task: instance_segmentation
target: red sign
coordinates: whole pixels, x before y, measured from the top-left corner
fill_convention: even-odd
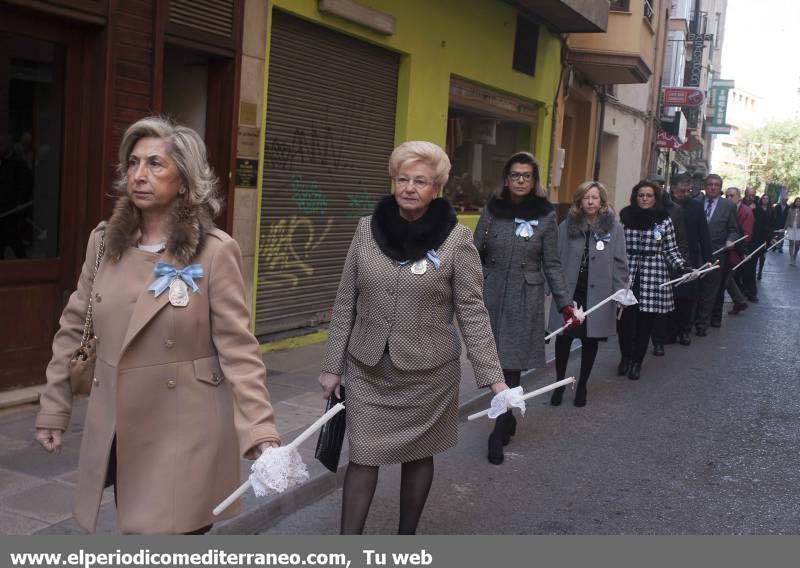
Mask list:
[[[689,142],[681,143],[679,139],[665,131],[658,131],[656,143],[658,148],[671,150],[678,149],[683,150],[689,147],[688,146]]]
[[[703,90],[695,87],[665,87],[663,94],[663,103],[665,107],[669,106],[682,107],[697,108],[701,106],[705,99],[705,94]]]

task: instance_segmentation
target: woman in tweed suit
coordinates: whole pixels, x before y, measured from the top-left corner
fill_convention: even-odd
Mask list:
[[[594,181],[587,181],[578,186],[573,198],[573,202],[565,220],[559,226],[558,240],[560,257],[567,283],[572,292],[572,300],[584,309],[588,309],[627,285],[628,275],[624,233],[620,224],[615,221],[614,212],[608,207],[608,193],[603,185]],[[609,303],[587,316],[579,328],[566,330],[556,338],[556,377],[558,381],[565,378],[568,360],[573,339],[581,340],[581,359],[579,379],[574,399],[575,407],[586,406],[587,383],[599,348],[599,343],[615,333],[616,313],[613,303]],[[561,405],[564,386],[552,391],[551,406]],[[554,330],[562,326],[560,315],[552,311],[548,328]]]
[[[484,297],[506,382],[512,388],[520,385],[521,370],[545,366],[544,337],[544,289],[545,277],[552,293],[555,308],[563,314],[565,323],[573,316],[571,302],[562,272],[558,251],[557,223],[553,206],[546,198],[540,184],[539,167],[533,155],[527,152],[520,152],[508,158],[503,171],[503,186],[482,211],[474,236],[476,248],[480,251],[484,264]],[[488,460],[497,466],[504,461],[503,448],[515,433],[516,421],[510,411],[498,418],[488,441]]]
[[[346,417],[350,457],[344,483],[341,524],[341,534],[362,534],[377,481],[379,466],[402,462],[399,534],[414,534],[433,478],[433,455],[454,446],[457,440],[457,410],[461,344],[452,319],[456,315],[479,387],[490,386],[495,395],[506,389],[482,296],[480,260],[467,228],[457,223],[455,212],[447,201],[437,197],[447,180],[451,162],[441,148],[429,142],[407,142],[394,149],[388,166],[396,191],[379,202],[372,216],[361,218],[349,249],[334,306],[326,354],[319,380],[327,397],[339,386],[342,376],[347,387]]]
[[[672,287],[661,288],[660,284],[670,279],[667,263],[675,271],[683,273],[690,271],[678,248],[673,224],[667,212],[661,205],[661,191],[658,185],[649,181],[641,181],[633,188],[630,199],[630,205],[621,210],[620,217],[624,230],[632,290],[639,304],[624,309],[622,316],[618,324],[618,335],[621,354],[621,361],[618,367],[618,376],[627,375],[630,380],[640,379],[642,362],[648,346],[656,316],[674,310]]]

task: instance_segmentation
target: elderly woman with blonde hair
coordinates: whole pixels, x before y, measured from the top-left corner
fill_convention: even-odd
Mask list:
[[[585,310],[597,304],[618,290],[627,286],[628,274],[624,232],[621,225],[616,221],[614,211],[609,207],[607,190],[600,182],[588,181],[578,186],[573,197],[573,201],[566,218],[560,223],[558,235],[559,254],[567,285],[575,304]],[[575,338],[581,341],[581,358],[579,379],[573,402],[576,407],[586,406],[587,385],[600,343],[616,333],[616,311],[613,303],[608,303],[585,318],[580,326],[566,330],[556,338],[555,351],[556,358],[555,363],[557,380],[564,379],[572,343]],[[551,405],[557,406],[561,404],[564,387],[552,391]],[[548,329],[557,329],[562,325],[560,316],[552,311]]]
[[[218,517],[211,516],[213,507],[239,486],[240,454],[255,459],[265,448],[279,445],[258,344],[248,327],[249,317],[241,272],[241,252],[235,240],[212,224],[221,204],[215,194],[216,180],[208,164],[203,140],[195,131],[155,116],[137,121],[126,130],[121,143],[116,186],[120,193],[109,221],[100,223],[90,236],[83,268],[76,289],[64,310],[53,344],[53,357],[47,369],[47,384],[36,421],[36,438],[49,452],[59,452],[73,405],[67,364],[81,340],[87,308],[92,310],[97,359],[81,443],[74,515],[80,525],[93,533],[104,487],[114,485],[119,529],[125,533],[206,533],[214,522],[237,514],[238,503]]]
[[[347,428],[350,454],[343,492],[341,531],[344,535],[363,532],[381,465],[402,463],[401,477],[399,534],[414,534],[425,504],[434,472],[433,455],[445,451],[457,443],[457,409],[461,343],[452,318],[457,318],[479,387],[489,386],[496,395],[506,389],[482,296],[482,269],[469,229],[458,223],[452,206],[440,196],[451,166],[445,151],[430,142],[414,141],[399,145],[390,156],[389,170],[396,192],[380,200],[371,216],[360,219],[348,252],[334,307],[327,350],[319,380],[326,395],[330,395],[344,379],[347,389]]]

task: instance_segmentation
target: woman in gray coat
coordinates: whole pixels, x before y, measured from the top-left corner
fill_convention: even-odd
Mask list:
[[[343,381],[347,389],[346,416],[350,459],[344,481],[340,532],[347,534],[362,533],[382,465],[401,463],[399,534],[413,534],[425,504],[434,473],[433,456],[456,445],[461,344],[454,321],[456,317],[479,387],[487,386],[497,395],[506,390],[482,294],[480,261],[468,228],[459,224],[452,206],[439,196],[448,176],[451,161],[443,150],[431,142],[413,141],[400,144],[391,155],[389,168],[396,192],[380,200],[371,216],[360,220],[347,255],[331,319],[327,349],[319,381],[328,397]]]
[[[574,315],[559,261],[555,212],[540,185],[539,167],[533,155],[527,152],[519,152],[508,159],[503,170],[504,185],[498,194],[492,197],[482,212],[474,234],[475,245],[482,257],[484,278],[484,298],[506,383],[512,389],[520,384],[521,370],[545,366],[544,337],[544,284],[546,279],[552,293],[555,306],[567,323]],[[488,460],[497,466],[503,462],[503,448],[515,433],[516,421],[510,411],[498,417],[488,443]]]
[[[560,258],[567,284],[572,293],[572,300],[584,310],[595,305],[626,285],[628,280],[627,261],[624,232],[620,224],[615,221],[614,212],[609,208],[607,190],[601,183],[588,181],[580,185],[575,192],[572,205],[565,220],[559,226],[558,240]],[[584,319],[580,327],[566,330],[555,339],[557,381],[565,378],[567,363],[573,339],[580,339],[582,347],[580,373],[574,400],[575,407],[582,407],[586,405],[587,384],[600,343],[615,333],[616,321],[614,303],[608,303]],[[561,404],[564,386],[553,391],[550,405],[557,406]],[[553,312],[550,317],[548,328],[554,330],[562,326],[561,318]]]

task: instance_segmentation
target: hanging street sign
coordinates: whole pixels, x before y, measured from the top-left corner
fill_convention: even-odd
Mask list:
[[[663,90],[663,106],[668,107],[674,106],[678,107],[697,108],[701,107],[705,99],[705,94],[702,89],[695,87],[665,87]]]

